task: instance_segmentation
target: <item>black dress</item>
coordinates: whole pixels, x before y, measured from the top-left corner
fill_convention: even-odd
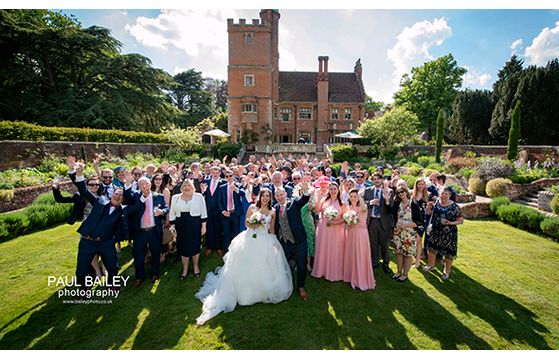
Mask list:
[[[190,257],[199,254],[201,250],[201,229],[202,221],[201,216],[191,216],[189,212],[181,212],[181,216],[175,220],[175,227],[177,234],[177,251],[181,256]]]
[[[432,225],[432,231],[430,237],[429,248],[444,256],[456,257],[457,251],[458,230],[456,225],[444,225],[440,222],[443,218],[453,222],[462,217],[461,210],[456,202],[446,206],[442,206],[438,201],[433,210],[431,219]]]

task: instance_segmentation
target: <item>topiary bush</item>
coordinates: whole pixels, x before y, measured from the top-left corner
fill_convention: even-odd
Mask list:
[[[468,182],[468,191],[474,194],[482,196],[486,196],[485,190],[486,188],[486,184],[483,180],[478,177],[471,177]]]
[[[495,179],[489,180],[486,185],[485,191],[487,195],[491,198],[492,198],[505,195],[506,186],[512,184],[512,181],[509,179],[497,178]]]
[[[444,169],[446,173],[454,174],[459,173],[460,170],[464,168],[472,169],[476,167],[477,166],[477,162],[474,158],[456,157],[458,158],[453,158],[449,160],[445,163]]]
[[[559,193],[556,193],[553,197],[550,203],[550,206],[554,214],[558,214],[559,216]]]
[[[493,214],[496,214],[498,208],[501,206],[510,204],[510,199],[504,196],[501,196],[493,198],[490,204],[490,209]]]
[[[559,240],[559,218],[546,218],[540,223],[540,227],[543,233],[551,237],[556,240]]]
[[[497,208],[496,213],[500,220],[513,226],[518,228],[535,232],[541,231],[540,224],[545,218],[543,214],[535,210],[519,204],[510,204],[508,205],[503,205]]]

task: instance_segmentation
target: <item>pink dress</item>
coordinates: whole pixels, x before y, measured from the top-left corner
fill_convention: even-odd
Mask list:
[[[343,223],[336,225],[327,226],[327,219],[324,215],[324,211],[331,206],[337,209],[339,212],[337,219],[342,219],[342,209],[337,200],[333,201],[329,200],[323,204],[321,211],[321,217],[316,231],[315,248],[315,258],[312,276],[317,278],[324,277],[328,280],[333,281],[343,280],[343,267],[345,240]]]
[[[358,288],[363,291],[375,288],[375,281],[372,269],[372,265],[369,238],[367,227],[367,212],[361,212],[358,206],[352,206],[351,210],[356,211],[359,215],[359,223],[349,226],[346,232],[346,238],[344,264],[344,281],[349,282],[353,288]]]

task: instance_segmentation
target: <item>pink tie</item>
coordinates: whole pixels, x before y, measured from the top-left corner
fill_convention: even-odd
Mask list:
[[[216,185],[216,181],[212,179],[211,182],[211,193],[212,197],[215,191]]]
[[[146,199],[145,204],[145,208],[144,213],[142,218],[143,226],[144,228],[149,227],[151,218],[150,216],[151,208],[151,195],[149,195]]]
[[[284,216],[285,212],[285,205],[283,206],[281,206],[280,209],[281,210],[280,213],[282,217]]]
[[[228,188],[228,209],[229,211],[234,210],[233,197],[233,191],[231,185],[229,185]]]

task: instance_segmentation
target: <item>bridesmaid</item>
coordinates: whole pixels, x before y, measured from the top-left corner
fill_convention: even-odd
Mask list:
[[[425,181],[423,178],[417,178],[415,182],[413,187],[412,198],[412,202],[416,203],[420,210],[422,218],[425,219],[426,215],[425,214],[426,205],[429,200],[429,195]],[[422,245],[422,241],[424,233],[425,227],[425,220],[422,226],[417,227],[417,242],[415,260],[415,268],[419,269],[423,251]]]
[[[324,277],[328,280],[335,281],[343,280],[343,267],[345,240],[344,231],[344,221],[342,217],[342,211],[343,211],[339,188],[337,182],[331,182],[329,186],[327,195],[319,201],[316,208],[320,210],[321,216],[316,232],[315,253],[315,261],[312,276],[317,278]],[[325,214],[330,207],[334,208],[338,211],[338,215],[332,220],[327,219]]]
[[[367,207],[361,196],[359,196],[357,189],[350,189],[348,202],[344,212],[351,210],[355,211],[359,216],[359,223],[348,225],[346,236],[344,263],[344,281],[351,283],[352,288],[358,288],[363,291],[375,288],[375,281],[372,269],[371,251],[367,227]]]

